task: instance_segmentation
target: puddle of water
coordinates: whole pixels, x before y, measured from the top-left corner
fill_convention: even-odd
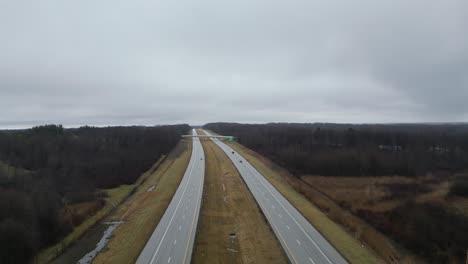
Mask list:
[[[123,222],[108,222],[105,224],[109,224],[109,227],[105,230],[103,235],[100,241],[96,244],[96,248],[87,254],[76,263],[83,264],[90,264],[92,261],[97,255],[105,246],[108,242],[113,232],[118,225],[122,223]]]

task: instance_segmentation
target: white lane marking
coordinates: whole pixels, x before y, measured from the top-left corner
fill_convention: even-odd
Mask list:
[[[180,231],[181,230],[181,226],[180,224],[178,230]]]
[[[171,257],[169,257],[167,263],[170,263],[171,259]]]
[[[299,245],[301,245],[301,242],[300,241],[296,239],[296,240]]]
[[[178,240],[174,240],[173,245],[176,245],[177,241]]]
[[[333,264],[330,260],[324,253],[320,248],[315,242],[303,228],[292,215],[289,211],[274,194],[268,187],[261,179],[258,178],[261,176],[254,176],[254,174],[252,172],[251,175],[259,181],[275,199],[282,207],[286,212],[293,220],[296,224],[309,239],[314,245],[318,250],[325,258],[328,262],[328,263]],[[257,171],[252,165],[252,168],[257,174],[262,175]],[[266,180],[263,175],[262,177]]]
[[[280,214],[277,215],[281,218],[282,218],[282,215]]]
[[[187,255],[191,239],[192,239],[192,234],[194,229],[194,225],[196,228],[196,223],[198,220],[199,214],[196,213],[199,212],[200,212],[200,208],[201,204],[203,187],[204,180],[200,180],[199,183],[198,192],[198,196],[201,198],[195,204],[195,211],[193,215],[192,225],[190,231],[190,233],[188,237],[187,244],[183,260],[183,263],[186,263]],[[204,178],[204,174],[203,173],[201,177]],[[197,219],[197,221],[194,220]]]
[[[311,259],[313,258],[309,257],[310,262],[313,264],[315,264],[315,262]]]
[[[275,233],[279,234],[279,238],[285,243],[285,248],[290,254],[291,257],[292,255],[292,259],[291,261],[295,264],[297,264],[297,261],[292,251],[291,251],[286,243],[286,242],[282,237],[277,227],[272,221],[271,217],[268,210],[266,210],[266,203],[264,206],[261,200],[255,198],[258,202],[258,204],[263,212],[265,212],[265,215],[268,221],[271,225],[274,230],[276,230]],[[225,149],[223,149],[223,146],[218,144],[217,139],[212,139],[219,147],[225,151]],[[243,174],[239,169],[239,172],[246,182],[250,182],[250,180],[243,176],[242,176]],[[249,189],[251,185],[249,183],[248,185]],[[248,170],[247,172],[250,174],[251,174]],[[254,187],[253,184],[252,187]],[[254,194],[253,191],[252,194]]]
[[[185,219],[185,213],[183,216],[183,219]]]
[[[286,226],[286,227],[289,231],[290,227],[287,225]]]
[[[162,238],[161,239],[154,253],[150,262],[150,264],[153,263],[154,260],[157,254],[168,231],[176,214],[177,210],[180,205],[181,201],[182,201],[188,186],[188,184],[192,176],[193,168],[194,168],[196,164],[195,160],[197,159],[194,159],[194,161],[192,164],[185,186],[181,196],[177,204],[173,214],[167,226]],[[193,149],[192,154],[192,158],[195,154]],[[189,161],[189,165],[190,167],[190,163]]]
[[[275,207],[276,206],[272,205],[272,208],[275,209]]]
[[[289,211],[281,202],[264,182],[260,179],[258,178],[261,176],[263,179],[269,183],[265,178],[265,177],[258,172],[252,165],[245,163],[247,164],[242,164],[247,168],[247,172],[252,175],[254,179],[258,182],[260,182],[263,186],[274,198],[282,207],[286,212],[293,220],[296,224],[303,232],[314,245],[318,250],[325,258],[328,262],[328,263],[333,264],[320,248],[304,229],[297,221],[292,215]],[[219,141],[219,145],[224,146],[225,146],[225,144]],[[255,172],[256,172],[256,174],[251,172],[251,170]],[[260,175],[260,176],[255,175],[257,174]],[[272,188],[276,190],[273,186]],[[268,198],[265,199],[268,200]]]

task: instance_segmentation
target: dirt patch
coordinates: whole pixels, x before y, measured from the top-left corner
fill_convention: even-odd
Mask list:
[[[203,198],[198,229],[192,257],[192,263],[288,263],[282,249],[257,205],[253,197],[235,168],[231,161],[220,148],[210,141],[202,141],[205,152],[206,162],[206,169]]]

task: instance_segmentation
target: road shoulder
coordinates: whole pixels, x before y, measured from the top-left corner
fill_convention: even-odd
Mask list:
[[[359,241],[355,239],[340,226],[335,223],[302,195],[295,190],[287,182],[274,168],[275,164],[267,164],[262,161],[255,152],[235,142],[227,144],[241,154],[245,158],[294,206],[314,227],[351,263],[378,263],[382,262],[369,250],[365,247]]]
[[[125,222],[117,227],[112,238],[103,252],[97,256],[93,263],[97,264],[106,263],[134,263],[160,220],[178,187],[183,177],[191,156],[191,141],[181,141],[177,147],[171,152],[167,158],[161,165],[158,170],[153,173],[130,198],[117,209],[108,220]]]
[[[219,147],[209,140],[204,140],[203,145],[205,152],[206,168],[204,192],[199,224],[192,257],[192,263],[288,263],[280,245],[262,214],[253,197],[229,158]]]

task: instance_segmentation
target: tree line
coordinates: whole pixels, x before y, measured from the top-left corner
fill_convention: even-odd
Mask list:
[[[211,123],[204,127],[220,134],[236,136],[240,143],[275,161],[297,176],[305,174],[331,176],[372,176],[397,175],[410,177],[423,176],[428,173],[444,172],[449,175],[455,175],[448,194],[450,196],[468,196],[468,124],[447,124],[439,125],[417,124],[369,125],[334,124],[286,124],[282,123],[260,124]],[[460,263],[465,260],[468,243],[468,218],[455,209],[436,203],[417,203],[407,197],[401,197],[407,201],[395,208],[383,211],[360,209],[355,213],[367,222],[414,253],[431,263]],[[405,185],[413,193],[428,187],[416,184],[412,186]],[[402,185],[397,185],[393,188],[401,189]],[[392,195],[399,192],[389,191]]]
[[[441,170],[454,172],[468,168],[468,124],[454,124],[436,125],[424,124],[364,125],[342,124],[295,124],[281,123],[259,124],[209,123],[205,127],[221,134],[237,136],[240,143],[270,158],[295,174],[311,174],[329,176],[372,176],[391,175],[416,176]]]
[[[169,152],[180,141],[180,136],[190,130],[189,125],[182,125],[147,127],[108,127],[104,128],[84,127],[73,129],[65,129],[59,125],[46,125],[24,130],[12,130],[0,131],[0,263],[28,263],[39,250],[56,242],[70,232],[77,223],[73,223],[63,216],[64,205],[100,199],[98,189],[116,187],[122,184],[131,184],[158,159]]]

